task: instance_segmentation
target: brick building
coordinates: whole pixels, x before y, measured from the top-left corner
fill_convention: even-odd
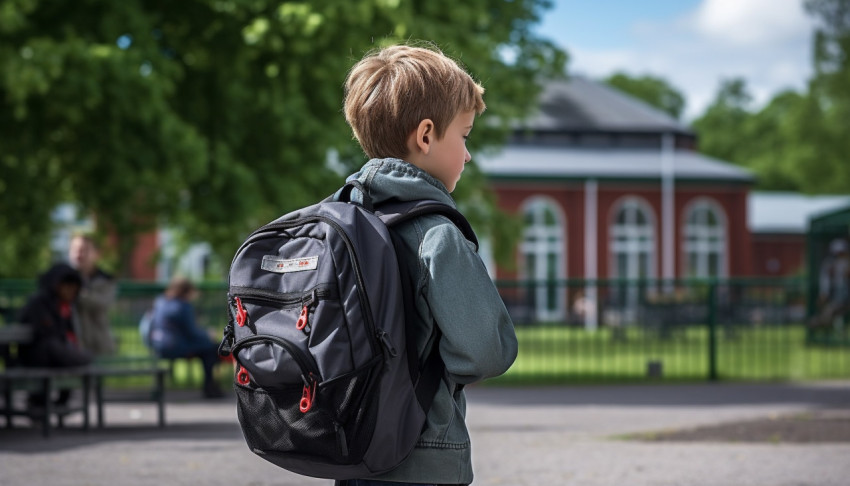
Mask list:
[[[568,81],[549,82],[544,88],[537,113],[517,126],[508,144],[500,152],[474,158],[490,180],[503,210],[523,216],[525,227],[517,253],[517,269],[514,273],[496,269],[496,278],[552,282],[573,278],[596,279],[618,279],[746,276],[753,274],[751,236],[747,225],[748,196],[755,177],[743,168],[696,153],[697,135],[680,121],[610,87],[575,76]],[[529,290],[537,318],[562,319],[573,300],[567,292],[542,283],[537,290]]]

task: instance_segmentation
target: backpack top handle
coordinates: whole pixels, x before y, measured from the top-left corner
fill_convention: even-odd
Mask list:
[[[363,184],[357,180],[346,181],[344,186],[339,190],[337,200],[342,202],[355,203],[351,198],[353,189],[357,189],[362,195],[362,207],[370,212],[374,212],[374,208],[371,197]]]

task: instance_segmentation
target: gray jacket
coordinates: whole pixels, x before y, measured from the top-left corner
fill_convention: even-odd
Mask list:
[[[116,299],[117,285],[113,277],[98,269],[90,278],[83,276],[83,284],[78,297],[76,309],[77,331],[78,338],[82,347],[97,356],[114,354],[116,350],[116,342],[111,330],[109,312]]]
[[[443,333],[437,346],[447,370],[443,382],[436,395],[421,436],[413,452],[397,469],[374,479],[388,481],[446,484],[470,484],[473,478],[469,435],[465,421],[466,403],[462,386],[505,373],[517,356],[517,343],[513,325],[504,305],[475,248],[447,218],[437,215],[426,215],[395,227],[405,247],[399,249],[399,259],[417,282],[415,290],[415,314],[409,328],[415,332],[420,360],[424,359],[435,344],[435,326]],[[432,199],[456,206],[444,185],[416,166],[398,159],[372,159],[350,178],[362,182],[375,205],[388,200]],[[355,200],[360,196],[355,190]]]

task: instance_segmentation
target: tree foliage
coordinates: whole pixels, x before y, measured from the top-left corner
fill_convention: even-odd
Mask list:
[[[622,72],[618,72],[605,79],[605,82],[611,86],[631,95],[667,113],[676,119],[680,118],[685,106],[685,96],[664,79],[651,75],[646,75],[634,77]]]
[[[5,0],[0,7],[0,209],[0,276],[31,275],[42,262],[50,229],[49,212],[60,202],[75,202],[84,211],[95,215],[99,228],[119,236],[125,256],[137,233],[164,224],[179,226],[198,240],[210,241],[217,253],[227,258],[249,230],[293,208],[317,201],[339,185],[343,176],[326,163],[330,152],[349,170],[365,161],[341,115],[343,81],[350,66],[370,49],[412,39],[428,39],[467,67],[485,85],[488,110],[477,126],[472,149],[502,141],[511,120],[526,113],[537,93],[534,78],[563,73],[567,54],[531,31],[549,0],[455,2],[448,0],[385,0],[302,2],[266,0],[78,0]],[[486,200],[481,182],[461,190],[468,198]],[[500,216],[486,210],[478,227],[493,228]]]
[[[807,157],[800,162],[810,166],[803,175],[803,187],[811,192],[821,187],[824,191],[850,193],[850,139],[847,135],[847,124],[850,119],[850,0],[807,0],[805,4],[807,11],[814,16],[818,23],[814,36],[814,53],[813,57],[815,72],[809,86],[809,92],[801,119],[801,138],[808,143]]]
[[[747,90],[746,83],[743,79],[732,79],[723,81],[713,102],[707,107],[706,112],[691,124],[699,136],[699,146],[702,151],[724,160],[737,161],[739,156],[741,134],[744,126],[752,115],[749,109],[752,98]]]
[[[699,148],[705,153],[746,166],[754,170],[758,178],[758,187],[764,189],[801,191],[811,193],[848,193],[850,186],[850,139],[847,135],[847,122],[850,118],[850,0],[807,0],[805,4],[808,12],[818,21],[814,34],[813,64],[815,69],[806,92],[785,91],[777,94],[762,108],[754,110],[744,80],[727,80],[722,83],[715,100],[701,117],[692,124],[700,137]]]

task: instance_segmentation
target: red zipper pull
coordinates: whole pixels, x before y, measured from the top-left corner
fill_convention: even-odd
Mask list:
[[[250,376],[248,371],[244,367],[240,366],[236,376],[238,383],[242,385],[248,385],[250,382]]]
[[[308,305],[304,305],[302,309],[299,317],[296,323],[296,329],[300,330],[304,330],[308,323],[308,317],[309,309]]]
[[[247,320],[247,312],[243,306],[240,298],[236,296],[235,300],[237,308],[236,317],[236,321],[239,326],[242,327],[246,324]]]
[[[311,408],[315,397],[316,385],[316,381],[312,381],[304,385],[301,399],[299,404],[299,408],[302,413],[308,412]]]

